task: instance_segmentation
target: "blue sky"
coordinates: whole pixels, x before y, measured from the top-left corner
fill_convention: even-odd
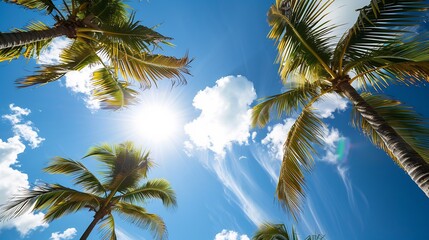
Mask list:
[[[98,110],[89,97],[85,73],[70,75],[60,81],[40,87],[17,89],[13,81],[32,73],[37,61],[18,60],[0,63],[2,75],[0,105],[0,204],[21,187],[30,187],[38,181],[70,184],[67,178],[44,174],[41,170],[53,156],[69,157],[77,160],[84,156],[89,147],[103,142],[118,143],[128,140],[150,150],[158,166],[150,172],[149,178],[163,177],[170,181],[178,196],[178,208],[165,210],[158,201],[147,203],[147,209],[162,216],[166,222],[170,239],[189,239],[244,240],[251,237],[259,223],[269,221],[296,227],[300,236],[316,233],[324,234],[330,239],[429,239],[427,228],[428,199],[401,169],[394,164],[384,152],[373,147],[367,139],[349,125],[350,103],[333,95],[319,106],[319,113],[330,126],[326,131],[326,141],[312,172],[307,175],[307,196],[302,217],[298,222],[293,222],[277,203],[274,194],[280,163],[281,146],[295,116],[271,122],[266,129],[251,129],[249,125],[249,109],[256,103],[256,99],[284,91],[277,73],[275,44],[265,37],[269,30],[265,15],[272,2],[255,0],[181,1],[154,0],[129,3],[136,11],[136,16],[146,27],[160,24],[158,31],[173,38],[174,48],[164,47],[164,54],[178,56],[188,53],[194,59],[187,85],[172,88],[168,80],[163,81],[158,88],[141,92],[141,103],[126,110],[114,112]],[[0,224],[0,239],[78,239],[91,221],[91,212],[80,212],[47,224],[41,221],[43,213],[28,214],[20,219]],[[51,21],[46,16],[8,4],[0,3],[0,31],[5,32],[15,27],[22,27],[34,20]],[[427,87],[392,86],[386,93],[412,106],[425,117],[429,116],[426,104],[428,93]],[[140,115],[153,113],[153,106],[168,106],[174,115],[161,124],[149,123],[157,130],[168,129],[173,135],[161,139],[149,129],[141,127],[146,124]],[[339,23],[353,23],[356,15],[353,10],[365,5],[366,1],[339,1],[333,7],[332,19]],[[118,221],[119,239],[151,239],[151,234],[128,223]],[[41,61],[55,61],[55,50],[64,43],[59,39]],[[91,159],[84,159],[84,163],[95,169]],[[95,231],[90,239],[98,239]]]

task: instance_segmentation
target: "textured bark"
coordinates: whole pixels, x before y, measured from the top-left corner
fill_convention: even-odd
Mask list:
[[[372,127],[376,131],[388,148],[399,161],[403,165],[404,169],[412,179],[429,198],[429,164],[389,125],[357,92],[346,80],[337,85],[339,91],[349,98],[357,110],[362,116]]]
[[[103,217],[103,215],[98,212],[99,213],[95,214],[93,221],[92,221],[81,237],[80,240],[86,240],[89,236],[92,231],[96,225]]]
[[[61,25],[56,27],[45,30],[36,31],[20,32],[0,33],[0,49],[15,47],[31,43],[45,40],[50,39],[61,36],[75,37],[75,30],[71,27]]]

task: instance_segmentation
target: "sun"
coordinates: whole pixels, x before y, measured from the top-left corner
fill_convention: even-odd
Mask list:
[[[179,103],[178,97],[170,92],[164,93],[157,92],[153,94],[149,94],[142,98],[139,104],[131,107],[126,117],[127,119],[125,126],[130,137],[135,140],[143,142],[147,146],[152,147],[167,146],[174,142],[178,142],[183,130],[183,109]]]
[[[162,142],[164,141],[173,140],[178,131],[179,126],[178,121],[179,118],[177,110],[172,106],[170,106],[164,103],[155,103],[143,104],[139,107],[132,119],[132,129],[135,130],[137,135],[143,138],[156,142]]]

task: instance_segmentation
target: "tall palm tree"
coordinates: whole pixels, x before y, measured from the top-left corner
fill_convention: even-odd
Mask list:
[[[47,210],[45,221],[49,222],[68,214],[84,209],[95,212],[92,221],[80,239],[87,239],[94,227],[99,223],[103,239],[116,239],[114,213],[121,215],[127,220],[143,228],[148,227],[158,239],[163,239],[166,235],[166,225],[158,215],[147,212],[140,204],[149,199],[160,199],[166,207],[176,206],[176,196],[168,181],[161,179],[155,179],[140,183],[143,179],[147,178],[147,172],[153,164],[149,157],[149,153],[136,148],[130,141],[121,144],[112,146],[105,144],[91,148],[85,157],[93,157],[102,164],[101,176],[97,176],[89,170],[80,162],[60,157],[54,158],[44,170],[52,174],[63,174],[72,176],[76,186],[80,186],[81,190],[72,189],[58,184],[39,184],[34,188],[21,191],[0,207],[0,217],[3,221],[17,217],[29,211],[36,211]]]
[[[15,59],[21,56],[28,58],[38,58],[43,49],[47,47],[55,37],[66,37],[72,40],[70,44],[62,50],[59,63],[43,65],[34,74],[18,81],[19,87],[26,87],[41,84],[45,84],[59,79],[70,71],[79,70],[89,66],[99,66],[94,70],[91,82],[93,86],[92,96],[101,102],[102,107],[117,109],[132,103],[138,93],[132,87],[132,83],[135,79],[142,88],[149,88],[159,80],[164,78],[175,79],[173,82],[185,83],[186,81],[183,74],[189,74],[189,64],[191,60],[186,56],[180,59],[153,53],[160,48],[160,43],[169,44],[167,41],[172,39],[160,34],[153,29],[141,25],[134,17],[134,13],[127,13],[129,7],[120,0],[63,0],[61,6],[54,4],[52,0],[5,0],[6,2],[16,4],[28,9],[35,9],[50,14],[56,23],[50,27],[41,22],[32,23],[25,29],[17,29],[7,33],[0,33],[0,62]]]
[[[289,81],[293,83],[288,91],[265,99],[253,108],[252,125],[265,126],[269,120],[271,111],[276,111],[278,116],[301,112],[289,132],[284,145],[284,154],[276,193],[283,207],[290,211],[295,218],[301,207],[304,196],[304,170],[310,170],[316,153],[315,146],[323,144],[324,129],[326,127],[319,116],[314,111],[313,104],[319,101],[327,101],[326,94],[338,94],[349,99],[353,106],[352,124],[369,137],[374,144],[388,153],[399,166],[404,169],[425,194],[429,197],[429,131],[425,126],[424,120],[409,108],[396,101],[381,95],[374,95],[368,92],[368,87],[379,90],[391,83],[416,84],[429,79],[429,41],[419,36],[414,32],[415,28],[422,20],[429,6],[422,0],[371,0],[370,4],[360,9],[357,21],[335,44],[330,34],[335,27],[323,19],[332,0],[322,1],[316,0],[277,0],[268,13],[269,24],[272,28],[268,36],[277,42],[279,71],[284,84]],[[359,94],[351,84],[356,81],[362,86],[363,91]]]
[[[293,227],[291,233],[289,233],[284,224],[279,224],[265,223],[260,226],[252,238],[252,240],[299,240],[299,238],[294,228]],[[324,236],[319,234],[320,235],[310,235],[305,238],[305,240],[321,240],[325,239]]]

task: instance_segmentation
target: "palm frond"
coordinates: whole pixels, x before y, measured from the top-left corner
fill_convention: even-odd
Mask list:
[[[119,0],[97,0],[91,2],[87,8],[85,8],[85,12],[81,15],[88,16],[94,16],[93,20],[96,24],[100,26],[105,25],[115,24],[116,22],[125,20],[128,18],[128,14],[127,9],[131,8],[123,2],[125,1]]]
[[[158,215],[149,213],[142,207],[122,202],[116,204],[113,210],[122,216],[127,220],[135,224],[140,227],[147,228],[154,233],[154,239],[162,239],[166,238],[167,234],[166,226],[164,222]]]
[[[138,81],[142,88],[149,88],[159,80],[164,79],[171,79],[173,84],[177,83],[182,84],[187,83],[184,74],[189,74],[189,65],[192,60],[186,55],[182,58],[178,59],[178,58],[156,54],[154,55],[146,53],[135,53],[127,51],[119,51],[116,60],[114,55],[108,57],[113,60],[111,63],[115,70],[119,72],[126,80],[131,79]]]
[[[91,172],[81,163],[70,159],[66,159],[61,157],[55,157],[50,163],[48,167],[44,168],[44,171],[53,174],[58,174],[73,175],[75,184],[82,186],[86,190],[92,193],[97,194],[105,194],[106,190],[95,175]]]
[[[101,235],[101,239],[106,240],[117,240],[115,228],[115,222],[114,218],[112,214],[108,214],[107,216],[100,221],[99,230],[99,231]]]
[[[47,40],[39,41],[32,43],[15,47],[3,49],[0,49],[0,62],[4,61],[8,61],[19,58],[21,55],[28,59],[33,58],[39,58],[41,51],[45,48],[51,43],[52,39]],[[41,21],[32,23],[28,26],[27,26],[25,30],[20,29],[16,29],[11,32],[37,31],[46,30],[50,28]]]
[[[97,100],[99,100],[103,109],[112,109],[116,110],[127,106],[136,102],[136,98],[137,92],[131,88],[129,83],[124,81],[120,81],[117,77],[115,77],[111,69],[105,68],[101,68],[93,72],[93,76],[91,82],[93,86],[92,96]]]
[[[91,210],[99,208],[99,202],[94,199],[95,198],[85,200],[81,199],[76,200],[71,197],[70,197],[62,201],[58,202],[57,202],[49,207],[47,212],[44,217],[45,221],[50,222],[70,213],[74,213],[85,208],[87,208]]]
[[[5,204],[1,205],[0,210],[0,220],[8,220],[19,216],[27,212],[48,209],[53,206],[62,202],[69,200],[74,201],[93,202],[99,201],[98,197],[92,194],[82,192],[62,186],[58,184],[46,184],[42,185],[38,185],[35,189],[25,189],[21,190],[18,194],[14,196]]]
[[[173,207],[177,205],[176,197],[175,193],[171,187],[170,183],[164,179],[153,179],[148,181],[140,187],[133,189],[128,189],[125,193],[113,198],[116,199],[133,204],[140,202],[144,202],[147,199],[159,199],[163,202],[164,206],[173,206]]]
[[[42,65],[39,70],[37,70],[35,75],[31,75],[17,81],[20,87],[26,87],[35,85],[40,84],[45,84],[50,82],[55,81],[62,77],[67,73],[71,71],[77,71],[83,69],[84,67],[91,66],[95,64],[100,63],[100,60],[96,53],[86,44],[78,41],[74,41],[70,46],[64,49],[60,56],[60,63],[53,65]]]
[[[105,177],[102,181],[105,188],[109,190],[115,190],[119,192],[123,192],[130,188],[136,187],[136,185],[141,179],[146,177],[148,169],[153,166],[153,162],[149,158],[149,152],[143,151],[140,149],[136,148],[132,142],[127,142],[113,146],[105,144],[91,148],[88,153],[84,158],[92,156],[97,160],[104,163],[107,168],[102,172]]]
[[[104,24],[97,28],[77,28],[77,37],[83,38],[91,40],[96,39],[102,46],[105,52],[109,52],[111,57],[115,59],[117,58],[113,56],[118,56],[118,51],[127,51],[139,53],[142,52],[151,52],[150,45],[157,47],[158,42],[163,42],[172,39],[162,35],[150,28],[140,25],[140,21],[135,21],[133,13],[129,18],[130,19],[119,20],[111,24]]]
[[[429,128],[428,122],[415,112],[409,107],[402,105],[401,101],[394,100],[382,95],[373,95],[369,93],[362,93],[361,95],[365,100],[405,141],[427,162],[429,162]],[[372,143],[383,150],[401,167],[403,167],[393,154],[388,149],[379,135],[354,107],[352,111],[352,125],[369,137]]]
[[[265,126],[268,122],[270,118],[270,114],[273,110],[277,113],[277,117],[281,117],[283,113],[287,115],[291,115],[292,113],[297,111],[305,106],[312,99],[316,97],[321,94],[320,90],[320,86],[319,82],[313,83],[306,82],[300,85],[297,85],[291,89],[283,93],[261,99],[261,102],[254,106],[252,110],[252,125],[253,127],[257,126],[261,127]]]
[[[276,191],[277,195],[282,207],[288,210],[296,220],[298,214],[301,210],[301,206],[304,195],[304,179],[303,170],[309,171],[312,166],[314,159],[314,155],[318,155],[314,145],[321,145],[323,141],[325,125],[323,123],[316,114],[313,113],[310,106],[306,106],[289,131],[286,142],[284,145],[284,154],[280,172],[279,180]]]
[[[367,83],[374,87],[384,86],[396,81],[407,84],[414,84],[423,81],[429,81],[429,41],[424,39],[421,37],[412,37],[386,44],[378,49],[373,51],[359,59],[345,66],[346,72],[349,69],[353,69],[357,75],[352,80],[352,81],[356,79],[363,85],[367,85]]]
[[[306,236],[308,237],[304,240],[324,240],[325,238],[325,236],[321,234],[316,234],[318,235],[314,235]]]
[[[297,234],[294,234],[290,235],[284,224],[279,224],[265,223],[260,226],[259,226],[257,231],[252,238],[252,240],[298,240],[298,238],[293,237]],[[294,228],[291,232],[295,233]]]
[[[51,13],[56,7],[54,3],[50,0],[4,0],[5,2],[10,3],[16,4],[30,9],[45,10],[47,11],[47,14],[51,14]]]
[[[314,79],[314,76],[332,77],[336,74],[330,69],[329,64],[331,58],[330,33],[336,27],[329,24],[329,21],[325,21],[326,10],[333,1],[329,0],[322,3],[316,0],[301,1],[295,0],[279,1],[271,7],[268,13],[268,20],[271,27],[268,37],[277,41],[278,55],[277,60],[280,64],[280,76],[284,80],[293,74],[303,75],[308,79]]]
[[[342,66],[354,61],[390,42],[398,40],[406,32],[405,27],[417,26],[422,21],[429,6],[424,0],[371,0],[370,4],[360,9],[360,12],[357,20],[350,30],[346,32],[339,42],[335,50],[334,57],[334,68],[341,70]]]

